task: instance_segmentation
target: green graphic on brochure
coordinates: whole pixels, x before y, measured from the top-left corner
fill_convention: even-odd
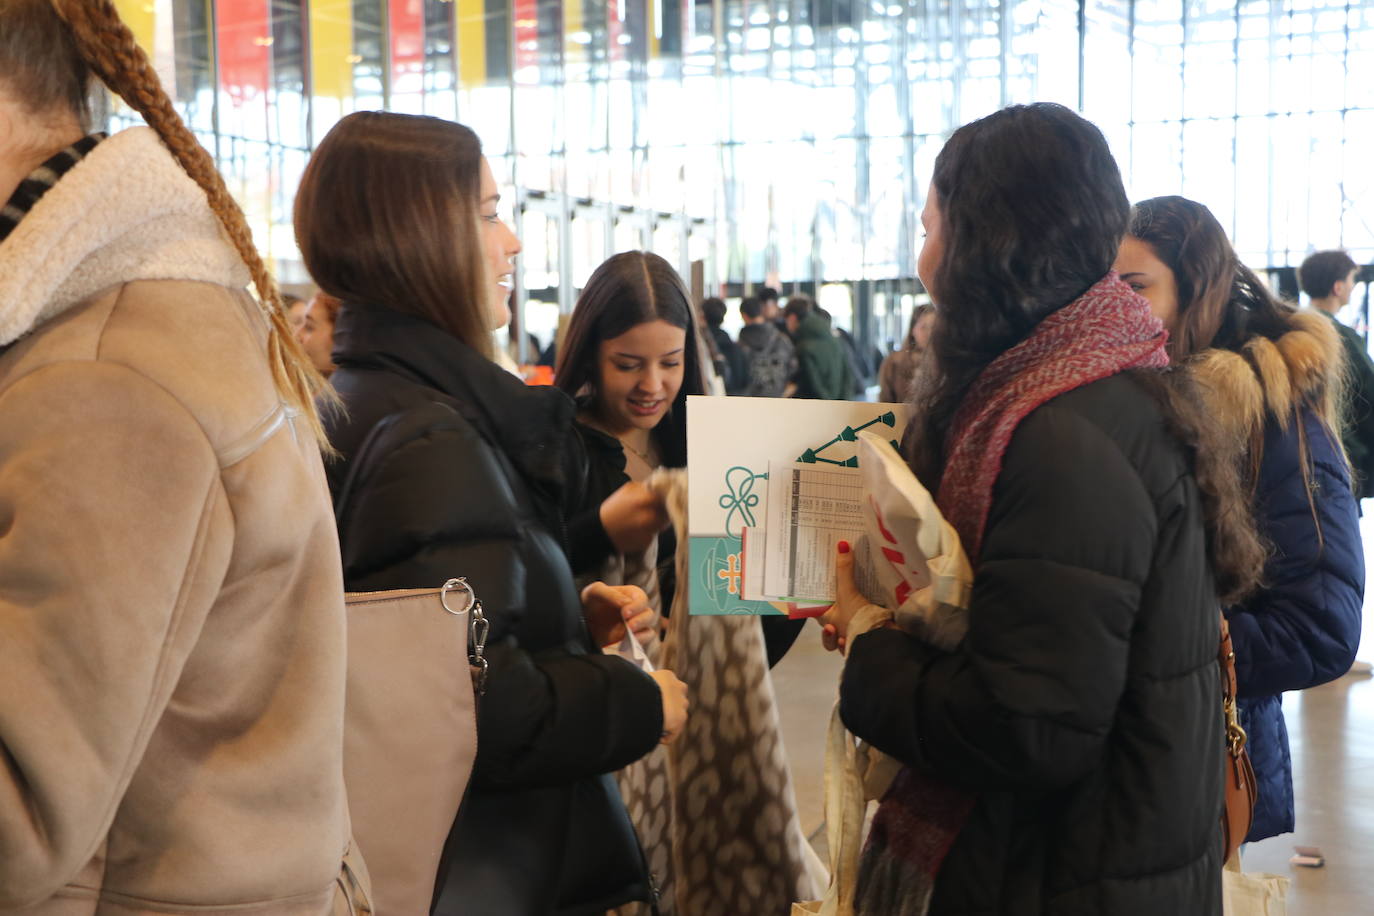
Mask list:
[[[767,473],[757,474],[746,467],[734,466],[727,471],[725,477],[726,493],[719,497],[719,506],[727,511],[725,527],[728,535],[737,539],[742,536],[742,527],[757,527],[757,520],[752,510],[760,503],[760,496],[753,491],[756,481],[769,479]]]
[[[826,466],[856,469],[859,433],[866,429],[881,433],[885,439],[896,440],[906,419],[902,406],[855,402],[801,401],[753,398],[716,398],[692,396],[688,398],[689,490],[688,580],[691,596],[690,613],[713,615],[786,615],[789,599],[745,600],[745,529],[751,529],[748,577],[752,588],[762,584],[764,532],[768,525],[766,515],[770,482],[769,468],[790,461],[816,471]],[[752,529],[759,529],[759,543],[756,547]]]
[[[820,446],[806,449],[796,460],[801,463],[810,464],[827,464],[844,467],[857,468],[859,463],[856,455],[841,459],[823,457],[822,453],[841,443],[856,443],[858,432],[880,423],[895,430],[896,420],[894,413],[889,411],[859,426],[846,426],[834,438]],[[896,441],[892,440],[893,447],[900,451],[900,447]]]
[[[725,473],[725,493],[719,497],[718,505],[726,511],[726,537],[690,537],[689,554],[695,594],[708,596],[711,604],[710,611],[695,609],[695,613],[738,614],[782,613],[768,603],[742,600],[743,575],[742,528],[758,525],[754,510],[762,499],[754,490],[757,483],[768,478],[768,473],[756,473],[745,466],[733,466]]]

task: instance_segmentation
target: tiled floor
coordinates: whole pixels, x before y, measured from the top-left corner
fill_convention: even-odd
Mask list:
[[[1285,708],[1292,746],[1297,814],[1297,832],[1247,847],[1244,868],[1289,876],[1289,916],[1351,916],[1374,913],[1374,678],[1345,677],[1325,686],[1286,697]],[[773,673],[780,701],[784,733],[792,765],[803,828],[823,852],[822,786],[824,738],[840,669],[839,658],[819,647],[819,628],[809,625],[791,652]],[[1295,844],[1319,846],[1327,858],[1325,867],[1318,869],[1295,867],[1287,863]],[[1367,607],[1367,625],[1361,658],[1374,660],[1374,611]],[[1365,544],[1374,544],[1374,525],[1366,528]]]

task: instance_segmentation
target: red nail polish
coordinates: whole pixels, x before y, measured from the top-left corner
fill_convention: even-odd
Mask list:
[[[844,554],[848,554],[851,548],[849,542],[845,540],[840,540],[837,545],[839,553]]]

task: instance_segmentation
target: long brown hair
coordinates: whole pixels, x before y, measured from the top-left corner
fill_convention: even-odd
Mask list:
[[[1211,348],[1219,348],[1245,355],[1246,343],[1258,335],[1274,342],[1297,328],[1295,307],[1277,299],[1254,273],[1241,262],[1221,224],[1206,206],[1181,196],[1165,196],[1142,201],[1133,206],[1128,233],[1146,244],[1174,275],[1177,290],[1178,312],[1177,330],[1171,334],[1169,345],[1171,359],[1181,363]],[[1343,427],[1340,410],[1345,378],[1344,372],[1335,372],[1333,382],[1301,402],[1321,419],[1339,452],[1344,455],[1338,431]],[[1259,454],[1250,456],[1257,473]],[[1278,417],[1285,425],[1290,418]]]
[[[492,353],[486,272],[479,218],[482,154],[480,140],[468,127],[432,117],[365,110],[340,119],[314,151],[297,192],[294,211],[295,235],[308,271],[324,292],[348,303],[373,305],[422,318],[441,328],[489,359]]]
[[[178,115],[146,55],[110,0],[5,0],[0,3],[0,77],[36,116],[65,109],[88,127],[90,90],[93,74],[144,118],[189,177],[200,186],[227,236],[249,270],[269,325],[268,359],[279,396],[307,420],[320,444],[328,446],[315,406],[315,396],[326,386],[291,333],[275,282],[254,245],[246,219],[229,192],[212,159]]]
[[[1173,274],[1177,290],[1178,320],[1169,343],[1171,360],[1183,364],[1211,348],[1233,351],[1250,361],[1246,344],[1258,336],[1274,342],[1297,328],[1296,309],[1273,296],[1262,281],[1239,258],[1220,223],[1205,205],[1180,196],[1164,196],[1142,201],[1133,206],[1128,234],[1145,243]],[[1333,382],[1311,394],[1300,393],[1292,408],[1293,416],[1275,417],[1285,427],[1294,422],[1309,507],[1320,541],[1323,537],[1314,497],[1306,431],[1299,414],[1301,406],[1313,412],[1325,428],[1334,449],[1344,458],[1344,449],[1337,431],[1341,429],[1340,404],[1345,373],[1333,372]],[[1244,448],[1242,476],[1252,494],[1257,486],[1263,454],[1263,432],[1257,428]],[[1262,387],[1264,377],[1256,371]]]
[[[946,440],[953,418],[973,382],[998,356],[1029,336],[1042,320],[1079,297],[1110,270],[1129,216],[1129,204],[1116,163],[1100,130],[1061,104],[1040,103],[1006,108],[957,129],[937,156],[931,185],[940,209],[944,248],[932,280],[939,316],[931,337],[930,352],[914,384],[915,414],[904,439],[904,451],[915,473],[932,493],[937,491],[944,466]]]
[[[938,156],[932,185],[941,209],[945,248],[937,268],[938,317],[930,342],[934,359],[924,359],[916,381],[915,414],[902,443],[914,471],[933,493],[944,471],[945,437],[969,387],[993,359],[1028,336],[1044,318],[1076,299],[1111,270],[1131,213],[1119,170],[1099,129],[1061,105],[1039,104],[1009,108],[958,129]],[[1195,383],[1186,373],[1132,372],[1159,405],[1164,422],[1190,458],[1200,492],[1209,555],[1218,596],[1230,604],[1254,588],[1263,556],[1236,468],[1218,442],[1219,431],[1199,409]]]
[[[650,252],[632,251],[614,255],[595,270],[579,298],[556,357],[555,384],[572,397],[596,398],[600,377],[600,344],[623,334],[641,323],[662,320],[685,331],[683,382],[667,416],[652,430],[667,466],[680,467],[686,464],[686,397],[707,391],[701,355],[706,336],[698,334],[697,312],[682,279],[666,260]]]
[[[1255,528],[1251,500],[1243,483],[1240,464],[1234,460],[1235,444],[1226,440],[1227,428],[1208,414],[1206,402],[1193,374],[1177,366],[1161,371],[1134,370],[1131,375],[1155,399],[1167,429],[1184,450],[1197,483],[1203,515],[1207,552],[1217,594],[1223,605],[1235,605],[1250,595],[1260,584],[1262,569],[1268,551]]]
[[[1222,226],[1206,206],[1180,196],[1162,196],[1139,202],[1133,206],[1127,234],[1147,244],[1173,274],[1177,289],[1178,321],[1169,338],[1168,351],[1172,361],[1181,361],[1214,346],[1240,352],[1246,341],[1257,334],[1275,341],[1293,328],[1290,318],[1294,310],[1274,297],[1260,279],[1240,261]]]

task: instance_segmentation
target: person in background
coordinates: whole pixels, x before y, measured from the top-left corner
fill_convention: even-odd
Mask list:
[[[110,0],[0,0],[0,412],[0,748],[0,911],[30,914],[326,914],[353,911],[343,887],[356,890],[342,771],[346,624],[339,560],[320,452],[326,444],[313,398],[324,386],[291,335],[274,280],[253,245],[248,224],[209,155],[178,115],[146,55]],[[147,123],[109,135],[91,132],[90,100],[95,76]]]
[[[740,312],[744,324],[739,333],[738,344],[748,371],[748,380],[739,394],[756,397],[783,397],[789,393],[789,386],[797,370],[797,360],[794,346],[786,333],[765,316],[762,303],[757,297],[748,297],[741,301]]]
[[[293,334],[297,334],[303,325],[307,306],[306,301],[294,294],[282,292],[281,296],[288,326]]]
[[[755,295],[760,304],[761,313],[765,321],[776,324],[780,330],[786,330],[779,300],[779,291],[771,286],[763,285],[758,288]]]
[[[1365,340],[1358,332],[1339,321],[1336,314],[1350,302],[1359,272],[1357,263],[1343,250],[1328,250],[1308,256],[1298,270],[1299,285],[1308,296],[1314,309],[1328,316],[1341,335],[1347,370],[1341,437],[1352,471],[1352,481],[1357,501],[1374,496],[1374,364],[1369,355]],[[1374,663],[1356,659],[1348,673],[1354,675],[1374,674]]]
[[[1164,326],[1111,268],[1131,210],[1103,133],[1063,105],[1043,104],[1007,108],[957,129],[939,154],[921,220],[926,232],[917,272],[941,308],[929,347],[934,371],[923,372],[902,447],[913,470],[959,535],[973,572],[965,639],[947,653],[894,626],[889,613],[867,603],[852,585],[853,556],[840,548],[837,604],[822,619],[825,644],[848,650],[840,690],[840,715],[852,732],[905,765],[880,803],[858,875],[855,912],[888,916],[1010,913],[1217,916],[1222,912],[1220,819],[1225,745],[1218,664],[1218,595],[1235,596],[1253,585],[1262,555],[1230,457],[1198,445],[1210,430],[1184,383],[1156,370],[1167,365]]]
[[[853,377],[844,345],[832,334],[829,320],[821,313],[810,298],[800,293],[789,297],[784,313],[787,330],[795,346],[798,363],[795,394],[796,398],[839,400],[848,399],[853,382]]]
[[[506,352],[512,361],[518,365],[540,365],[542,348],[537,338],[532,332],[526,331],[524,335],[526,344],[523,362],[520,358],[518,339],[512,322],[507,327],[505,347]]]
[[[707,331],[724,362],[725,372],[726,393],[730,395],[743,394],[749,382],[749,369],[747,358],[740,348],[721,327],[728,310],[723,300],[712,296],[703,301],[701,308]]]
[[[335,368],[332,358],[334,339],[334,329],[342,302],[322,291],[316,292],[305,308],[301,327],[297,334],[301,346],[317,371],[327,378],[332,374]]]
[[[857,341],[849,331],[835,323],[832,316],[827,310],[813,302],[814,311],[821,315],[830,326],[832,335],[841,343],[848,365],[850,376],[848,399],[863,400],[873,375],[881,361],[877,359],[869,360],[865,358]]]
[[[917,370],[927,351],[936,315],[935,306],[925,303],[913,311],[902,348],[885,357],[880,369],[880,401],[891,403],[905,403],[910,397]]]
[[[722,396],[727,394],[727,378],[729,371],[725,357],[719,350],[706,322],[704,314],[699,308],[694,311],[697,326],[697,341],[703,357],[702,361],[706,375],[707,393]]]
[[[575,443],[572,400],[551,387],[528,387],[492,362],[493,331],[507,322],[510,281],[520,242],[498,216],[499,192],[476,135],[450,120],[385,112],[356,112],[339,121],[313,152],[295,200],[295,233],[306,267],[323,291],[343,302],[335,330],[333,385],[345,409],[328,415],[330,439],[340,455],[327,469],[336,503],[345,585],[355,591],[437,587],[453,576],[467,576],[490,621],[488,678],[477,716],[478,749],[471,784],[438,865],[434,914],[479,912],[524,915],[597,913],[653,895],[640,847],[611,774],[674,737],[686,722],[686,688],[668,671],[646,675],[628,661],[599,651],[647,611],[643,593],[595,583],[578,594],[565,555],[566,461]]]
[[[1121,276],[1144,296],[1170,331],[1170,357],[1200,379],[1207,412],[1233,441],[1247,444],[1240,470],[1262,538],[1272,549],[1263,571],[1263,586],[1250,597],[1225,609],[1235,652],[1238,704],[1260,790],[1248,842],[1294,830],[1294,800],[1288,739],[1282,708],[1282,693],[1327,682],[1349,671],[1360,639],[1365,569],[1355,501],[1338,433],[1343,356],[1339,335],[1326,316],[1297,311],[1275,299],[1260,279],[1240,262],[1221,225],[1203,204],[1171,195],[1137,203],[1115,265]]]
[[[1358,500],[1374,496],[1374,363],[1369,356],[1364,338],[1353,329],[1340,322],[1335,315],[1350,301],[1359,267],[1345,251],[1332,250],[1314,253],[1305,259],[1298,270],[1299,285],[1310,298],[1312,307],[1328,319],[1341,336],[1347,373],[1346,395],[1342,407],[1344,423],[1341,429],[1342,441],[1354,475],[1354,487]]]

